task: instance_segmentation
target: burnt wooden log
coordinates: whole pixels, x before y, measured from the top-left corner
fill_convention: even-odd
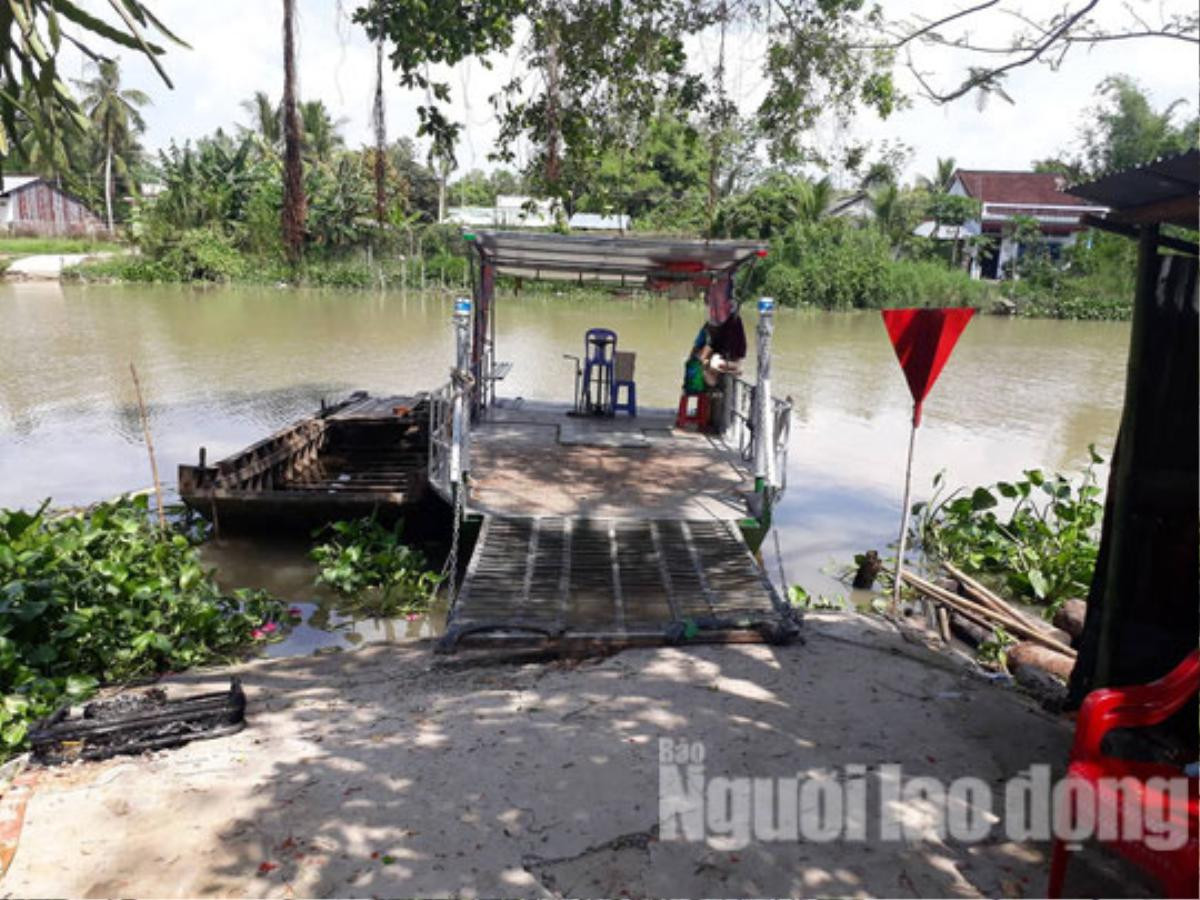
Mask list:
[[[1078,598],[1072,598],[1065,601],[1055,613],[1052,620],[1054,626],[1068,633],[1073,642],[1081,636],[1083,632],[1087,609],[1086,601]]]
[[[1023,641],[1009,647],[1006,653],[1009,667],[1015,676],[1017,668],[1032,667],[1054,676],[1065,683],[1069,678],[1075,659],[1028,641]]]
[[[965,642],[976,647],[985,642],[992,639],[993,635],[992,629],[967,618],[959,612],[951,611],[949,618],[951,632]]]

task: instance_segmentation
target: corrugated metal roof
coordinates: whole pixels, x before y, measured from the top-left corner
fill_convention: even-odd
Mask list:
[[[486,260],[496,266],[498,273],[534,277],[592,277],[601,279],[648,278],[672,281],[687,281],[699,275],[730,269],[758,255],[766,255],[766,243],[739,241],[699,241],[481,231],[474,233],[477,247]]]
[[[3,176],[2,187],[0,187],[0,193],[6,194],[35,182],[42,180],[40,175],[9,175],[7,174]]]
[[[1181,215],[1158,220],[1192,228],[1196,227],[1200,200],[1200,150],[1194,149],[1180,154],[1159,158],[1149,163],[1117,172],[1092,181],[1069,187],[1070,193],[1110,208],[1114,218],[1137,207],[1145,207],[1166,201],[1190,199]]]

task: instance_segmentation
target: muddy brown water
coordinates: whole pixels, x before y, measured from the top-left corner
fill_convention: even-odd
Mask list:
[[[49,496],[57,506],[82,504],[148,486],[150,478],[128,363],[136,362],[147,402],[160,470],[170,483],[178,463],[194,461],[201,445],[218,460],[350,389],[398,393],[436,386],[446,379],[453,350],[449,297],[278,289],[74,286],[53,284],[0,284],[0,506],[35,506]],[[870,547],[884,551],[897,530],[911,403],[877,313],[839,314],[782,310],[776,319],[774,389],[795,401],[786,497],[776,515],[778,542],[787,579],[816,593],[846,594],[834,575],[857,552]],[[1016,476],[1027,466],[1074,472],[1086,463],[1089,442],[1108,456],[1120,413],[1129,330],[1126,324],[1036,321],[978,317],[971,323],[925,407],[914,473],[914,500],[928,496],[933,475],[944,468],[948,484],[975,484]],[[618,331],[620,348],[637,351],[638,400],[645,406],[675,406],[684,357],[704,317],[699,304],[661,299],[536,295],[498,301],[498,357],[516,363],[501,393],[533,399],[570,402],[574,370],[563,354],[581,354],[584,329],[602,325]],[[262,585],[309,610],[326,611],[328,598],[312,588],[313,567],[295,544],[267,539],[223,542],[205,551],[227,583]],[[320,614],[314,627],[304,626],[272,653],[437,631],[436,620],[348,623],[330,635]],[[764,548],[765,561],[778,582],[780,562],[773,539]]]

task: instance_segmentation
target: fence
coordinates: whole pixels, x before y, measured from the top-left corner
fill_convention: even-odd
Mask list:
[[[451,499],[451,458],[454,439],[453,430],[453,418],[454,390],[453,383],[449,382],[429,394],[430,421],[429,436],[430,441],[428,467],[429,481],[432,487],[446,499]]]
[[[728,447],[738,453],[743,462],[754,463],[756,448],[756,429],[755,424],[756,386],[738,376],[729,376],[729,393],[725,407],[722,437]],[[780,497],[785,492],[787,481],[787,465],[792,405],[791,398],[783,400],[773,396],[775,469],[779,482],[777,486]]]

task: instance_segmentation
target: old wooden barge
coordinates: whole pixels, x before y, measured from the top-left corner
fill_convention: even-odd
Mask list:
[[[774,303],[758,303],[756,380],[727,376],[722,415],[712,431],[679,430],[674,410],[637,410],[636,416],[580,415],[579,402],[534,403],[503,397],[499,388],[513,366],[498,360],[496,278],[502,275],[655,287],[675,294],[731,292],[734,272],[765,255],[765,247],[755,243],[645,240],[492,232],[466,235],[473,250],[473,297],[456,303],[457,360],[451,381],[430,395],[430,486],[452,506],[465,531],[478,534],[461,582],[452,586],[452,606],[440,650],[451,651],[462,645],[608,646],[685,641],[787,641],[798,635],[798,619],[754,558],[784,490],[791,402],[773,398],[769,382]]]
[[[286,528],[307,530],[331,521],[374,515],[391,521],[418,505],[426,493],[430,404],[427,396],[373,397],[361,391],[287,427],[228,458],[209,466],[203,447],[198,464],[178,467],[178,488],[182,501],[220,529]]]

